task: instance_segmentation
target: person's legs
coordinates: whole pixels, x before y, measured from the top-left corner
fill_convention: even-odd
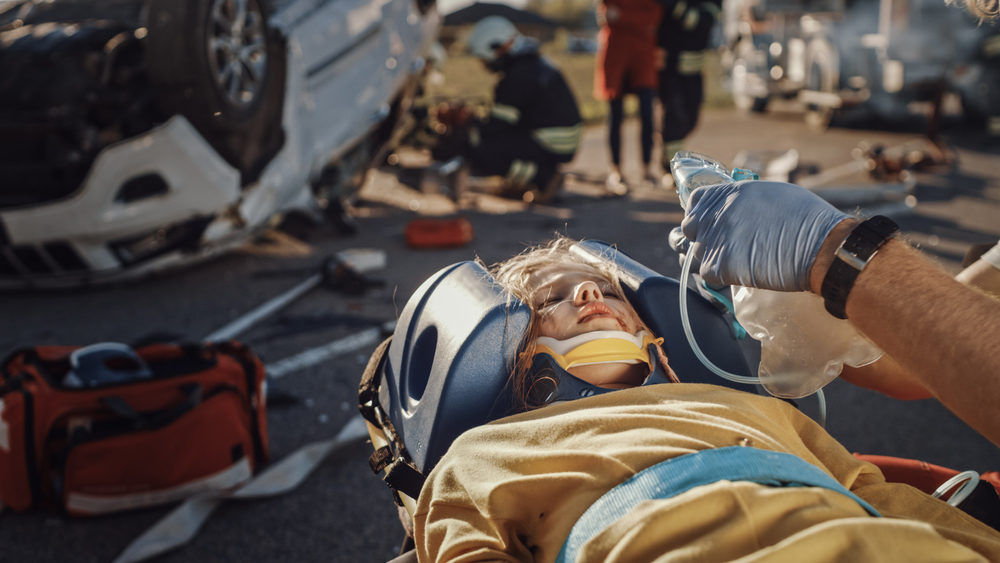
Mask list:
[[[703,99],[703,77],[700,71],[689,73],[680,73],[679,78],[680,88],[683,95],[680,101],[682,105],[681,118],[678,122],[678,133],[683,139],[692,133],[697,124]]]
[[[620,95],[609,101],[609,146],[611,155],[611,170],[606,180],[606,186],[608,190],[617,195],[624,195],[627,191],[627,187],[624,182],[621,170],[621,130],[624,113],[624,95]]]
[[[507,185],[505,195],[519,197],[527,191],[536,191],[550,199],[554,197],[560,186],[556,183],[560,161],[558,157],[544,150],[529,136],[511,134],[495,137],[482,138],[478,145],[468,147],[466,154],[471,164],[471,172],[475,175],[496,175],[503,176]]]
[[[516,139],[506,136],[492,136],[480,138],[479,143],[466,145],[464,153],[469,161],[472,174],[479,176],[505,175],[510,167],[512,162],[515,158]]]
[[[700,64],[700,52],[683,52],[678,55],[669,57],[664,70],[660,73],[659,86],[659,95],[663,110],[661,133],[662,145],[661,163],[665,172],[669,170],[669,162],[676,153],[684,148],[684,140],[694,129],[697,124],[703,97],[703,80]]]
[[[623,102],[624,96],[620,96],[609,101],[609,106],[608,137],[611,161],[614,170],[620,170],[621,142],[621,128],[624,114],[623,109]]]
[[[654,93],[652,88],[642,88],[637,91],[641,124],[641,131],[640,135],[643,170],[647,180],[652,178],[651,162],[653,145],[654,124],[653,123],[653,103]]]
[[[675,153],[683,147],[683,141],[682,128],[678,126],[678,121],[683,118],[683,98],[676,70],[676,62],[673,57],[668,57],[667,66],[660,74],[659,85],[659,97],[662,108],[661,141],[661,164],[665,172],[669,172],[669,163]]]

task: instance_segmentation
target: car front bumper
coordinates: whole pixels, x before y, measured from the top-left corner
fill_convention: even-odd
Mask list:
[[[62,287],[136,276],[205,254],[226,245],[243,224],[234,208],[241,196],[239,172],[223,160],[184,117],[176,116],[142,135],[108,146],[99,154],[79,190],[65,199],[0,211],[0,287]]]

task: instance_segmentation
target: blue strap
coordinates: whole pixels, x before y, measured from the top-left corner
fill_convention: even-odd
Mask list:
[[[734,446],[702,451],[670,459],[645,469],[606,493],[587,509],[574,525],[557,558],[556,563],[574,562],[581,547],[593,537],[644,501],[670,498],[699,486],[711,484],[721,480],[736,481],[748,481],[770,486],[783,487],[805,486],[827,488],[851,498],[873,516],[881,516],[876,510],[819,468],[793,455],[747,447]]]
[[[725,307],[728,313],[726,317],[730,322],[730,328],[735,339],[742,340],[747,337],[747,332],[738,321],[735,317],[735,310],[732,301],[721,292],[712,288],[703,279],[701,283],[702,288]]]

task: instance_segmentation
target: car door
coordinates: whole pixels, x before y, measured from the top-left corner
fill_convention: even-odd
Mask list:
[[[393,46],[391,31],[395,22],[385,16],[388,7],[395,1],[413,1],[409,0],[313,0],[308,9],[297,14],[290,32],[290,47],[300,73],[301,89],[295,102],[300,130],[298,134],[311,169],[316,170],[328,160],[353,147],[384,114],[384,107],[394,94],[389,87],[396,70],[391,60],[393,50],[401,50],[403,45]]]

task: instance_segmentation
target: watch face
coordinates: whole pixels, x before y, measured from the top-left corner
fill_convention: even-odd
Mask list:
[[[859,256],[856,249],[847,248],[846,242],[844,245],[838,248],[835,254],[836,258],[859,272],[863,269],[867,262],[867,257]]]
[[[843,259],[856,269],[861,270],[877,249],[898,232],[899,228],[892,220],[882,216],[874,216],[858,225],[851,233],[837,252],[837,256]],[[853,260],[845,258],[841,250],[845,251]]]

